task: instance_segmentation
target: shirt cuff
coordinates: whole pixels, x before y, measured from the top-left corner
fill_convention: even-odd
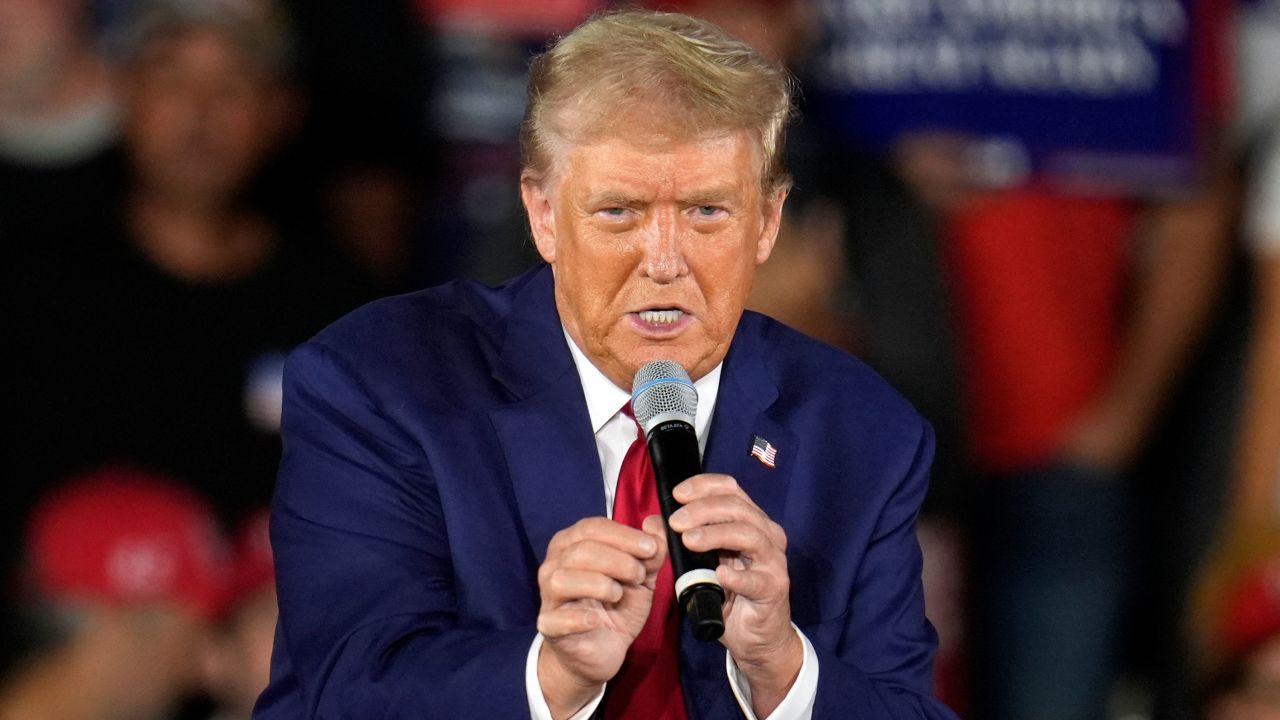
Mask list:
[[[542,691],[538,677],[538,657],[545,638],[539,633],[535,636],[527,656],[525,677],[526,683],[526,691],[531,720],[553,720],[552,715]],[[606,685],[602,685],[599,693],[578,712],[568,720],[588,720],[595,711],[603,699]]]
[[[785,698],[765,720],[811,720],[816,697],[819,667],[816,653],[807,637],[792,622],[792,627],[801,640],[803,647],[803,655],[802,666],[796,679]],[[752,709],[751,692],[748,680],[733,660],[730,654],[726,650],[726,671],[732,691],[742,712],[748,720],[759,720]]]

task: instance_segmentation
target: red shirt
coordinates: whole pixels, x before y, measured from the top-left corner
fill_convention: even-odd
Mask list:
[[[1030,189],[985,195],[954,215],[949,226],[947,255],[956,311],[958,346],[969,445],[981,471],[1024,470],[1052,460],[1070,426],[1104,383],[1117,353],[1125,295],[1130,236],[1135,215],[1134,203],[1116,199],[1071,197]]]

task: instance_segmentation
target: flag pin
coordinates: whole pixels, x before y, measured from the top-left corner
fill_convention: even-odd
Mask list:
[[[752,447],[750,454],[767,467],[772,468],[776,467],[777,448],[768,441],[759,435],[755,435],[753,440]]]

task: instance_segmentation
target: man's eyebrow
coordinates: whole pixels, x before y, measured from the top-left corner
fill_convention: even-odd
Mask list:
[[[590,194],[587,198],[587,204],[592,207],[609,206],[629,207],[644,203],[642,199],[622,192],[614,191],[601,191],[601,192]]]
[[[734,186],[726,185],[695,190],[681,197],[680,202],[685,205],[693,206],[719,204],[738,197]]]

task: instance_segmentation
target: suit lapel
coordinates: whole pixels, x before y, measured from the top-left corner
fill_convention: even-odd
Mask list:
[[[747,314],[742,321],[725,362],[704,460],[704,468],[709,472],[725,473],[734,477],[747,494],[770,518],[782,523],[785,510],[788,482],[798,448],[794,435],[769,416],[768,410],[779,396],[777,384],[762,359],[765,353],[764,343],[757,334],[759,325]],[[682,679],[692,718],[713,718],[740,717],[740,712],[729,688],[725,674],[725,649],[721,644],[700,642],[694,638],[685,623],[682,629],[681,657]],[[779,449],[774,467],[770,469],[751,455],[752,441],[758,434]]]
[[[551,271],[545,267],[515,297],[512,311],[505,320],[506,330],[494,376],[514,395],[514,401],[489,413],[504,453],[528,541],[539,563],[544,560],[547,545],[554,534],[584,517],[604,515],[605,499],[600,466],[583,392],[555,309]]]
[[[744,318],[725,363],[704,461],[706,471],[732,475],[752,500],[773,520],[781,522],[784,515],[789,476],[798,447],[794,435],[771,417],[768,411],[778,397],[777,383],[763,362],[764,347],[749,316]],[[765,439],[778,449],[775,467],[769,468],[750,454],[755,436]]]
[[[584,517],[604,515],[606,503],[599,462],[577,374],[570,372],[538,396],[491,412],[490,416],[501,442],[527,536],[539,564],[544,560],[547,545],[554,534]]]

